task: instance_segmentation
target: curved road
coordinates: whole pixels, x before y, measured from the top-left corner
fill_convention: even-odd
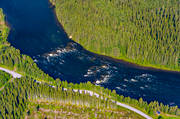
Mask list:
[[[23,76],[13,71],[0,67],[0,71],[1,70],[8,73],[14,77],[12,78],[21,78]]]
[[[117,103],[116,104],[120,106],[128,109],[139,114],[140,115],[146,118],[147,119],[154,119],[151,117],[139,110],[126,104],[125,104],[118,102],[117,102],[113,100],[110,101]],[[83,93],[83,92],[84,91],[84,93],[88,94],[90,94],[90,96],[91,96],[95,95],[98,99],[99,98],[99,94],[93,92],[88,90],[84,90],[79,90],[79,93]],[[74,92],[78,92],[78,90],[73,89]],[[65,90],[67,90],[66,88]],[[102,96],[101,98],[103,98]]]
[[[147,119],[154,119],[151,117],[139,110],[134,108],[134,107],[129,106],[129,105],[114,101],[115,100],[111,100],[112,102],[116,102],[116,104],[120,106],[130,110],[137,113],[138,114],[146,118]],[[0,67],[0,70],[4,71],[12,75],[14,79],[15,78],[20,78],[23,76],[13,71]],[[95,95],[98,99],[99,98],[99,94],[93,92],[88,90],[80,90],[73,89],[74,92],[78,92],[79,91],[79,93],[83,93],[83,92],[87,94],[91,94],[89,95],[91,96]],[[64,90],[67,90],[65,87]],[[41,83],[38,81],[37,81],[37,82]],[[53,85],[52,87],[54,87]],[[101,98],[103,98],[102,96]]]

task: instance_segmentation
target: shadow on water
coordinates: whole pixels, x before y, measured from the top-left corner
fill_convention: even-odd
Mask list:
[[[58,27],[55,14],[53,13],[53,9],[51,9],[48,0],[31,0],[27,1],[23,0],[1,0],[0,5],[3,9],[7,17],[6,18],[11,28],[10,34],[8,39],[11,44],[15,47],[21,50],[22,53],[32,56],[46,52],[50,51],[51,50],[55,47],[59,47],[60,46],[64,47],[69,40],[67,36],[63,30],[62,27]]]
[[[25,54],[30,55],[42,70],[47,73],[51,76],[55,78],[60,78],[69,82],[79,83],[82,82],[90,81],[97,85],[103,86],[103,87],[116,90],[118,94],[122,94],[137,99],[141,97],[148,102],[156,100],[165,104],[174,105],[180,105],[180,74],[175,72],[171,72],[149,69],[137,66],[120,60],[116,60],[106,57],[94,54],[89,52],[85,50],[78,44],[69,39],[63,28],[57,20],[53,9],[47,0],[31,0],[27,1],[23,0],[0,0],[0,6],[3,10],[6,16],[6,19],[11,28],[8,40],[11,44]]]

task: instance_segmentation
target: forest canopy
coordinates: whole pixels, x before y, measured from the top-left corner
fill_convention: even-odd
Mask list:
[[[8,82],[8,81],[11,77],[9,74],[3,71],[0,71],[0,88]]]
[[[79,43],[87,49],[93,52],[132,62],[146,66],[151,66],[153,67],[180,71],[180,8],[180,4],[179,0],[113,0],[51,0],[56,7],[57,16],[60,22],[63,26],[68,35],[71,36],[73,40]]]
[[[156,101],[149,103],[146,102],[141,98],[138,100],[118,95],[115,90],[112,91],[99,86],[96,86],[89,82],[77,84],[69,83],[66,81],[62,81],[59,79],[55,81],[54,79],[46,74],[41,70],[37,66],[31,58],[31,57],[21,54],[20,51],[11,46],[7,41],[7,37],[9,32],[9,28],[5,24],[4,19],[4,15],[2,14],[2,10],[0,10],[0,53],[0,65],[8,69],[11,69],[16,72],[22,74],[22,78],[12,80],[8,82],[6,79],[11,79],[10,75],[4,72],[0,72],[0,78],[3,77],[5,83],[3,83],[4,87],[0,92],[0,118],[23,118],[26,114],[30,114],[30,110],[34,107],[28,105],[32,105],[31,101],[35,102],[40,100],[44,100],[48,103],[52,102],[56,104],[58,102],[79,105],[77,104],[84,106],[85,109],[88,104],[90,108],[101,110],[100,113],[104,113],[108,115],[109,113],[105,111],[108,107],[109,110],[116,109],[120,108],[116,105],[116,101],[118,101],[127,104],[140,110],[147,114],[157,118],[156,111],[160,111],[166,114],[176,116],[180,116],[180,111],[177,106],[171,107],[167,105],[160,104]],[[91,96],[82,92],[81,94],[79,90],[89,90],[97,93],[104,98],[100,99],[95,96]],[[39,104],[34,104],[37,105],[37,111],[39,108]],[[77,89],[77,92],[76,92],[72,89]]]

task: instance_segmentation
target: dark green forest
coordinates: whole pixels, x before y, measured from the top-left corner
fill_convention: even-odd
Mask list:
[[[28,77],[20,79],[17,79],[13,82],[9,83],[6,87],[1,93],[0,91],[0,105],[1,103],[0,112],[0,118],[14,118],[12,119],[19,118],[23,118],[26,116],[24,115],[29,115],[32,111],[32,105],[33,103],[37,104],[37,106],[41,107],[40,104],[46,103],[51,103],[65,105],[63,104],[72,105],[76,105],[81,107],[84,109],[89,108],[87,107],[94,109],[100,109],[104,110],[103,113],[108,115],[105,110],[108,109],[112,111],[117,110],[128,113],[127,112],[127,110],[120,107],[117,107],[115,103],[114,103],[109,99],[106,100],[95,97],[90,96],[87,94],[81,94],[78,92],[73,92],[72,89],[64,90],[63,89],[63,88],[59,86],[55,88],[52,87],[46,84],[42,84],[38,83]],[[136,114],[132,112],[131,112],[129,116],[139,117],[141,117]]]
[[[62,81],[59,79],[54,79],[46,74],[41,70],[37,66],[32,59],[28,56],[20,54],[20,51],[11,46],[7,41],[7,37],[9,32],[9,28],[6,25],[4,21],[4,16],[1,9],[0,12],[0,66],[8,69],[13,70],[21,74],[23,77],[19,79],[15,79],[10,82],[6,81],[12,77],[4,72],[0,72],[0,78],[4,79],[3,85],[5,86],[3,90],[0,90],[0,119],[14,119],[25,118],[26,116],[30,116],[34,113],[40,113],[40,109],[44,108],[47,104],[54,103],[54,105],[60,104],[61,106],[64,105],[66,106],[61,108],[67,111],[74,111],[70,108],[76,105],[77,110],[82,110],[77,112],[77,113],[81,114],[83,109],[84,113],[88,113],[85,110],[90,108],[95,110],[95,108],[100,115],[104,114],[108,116],[118,116],[115,112],[120,111],[124,113],[128,113],[127,116],[137,118],[142,118],[133,112],[128,112],[128,110],[118,106],[116,104],[117,101],[127,104],[140,110],[154,118],[159,118],[155,111],[161,111],[164,117],[168,114],[170,116],[174,116],[178,118],[180,115],[180,111],[177,106],[171,107],[167,105],[160,104],[156,101],[149,103],[146,102],[141,98],[138,100],[118,95],[115,90],[112,91],[99,86],[96,86],[89,82],[77,84],[69,83],[66,81]],[[78,92],[80,91],[75,92],[74,89],[81,90],[89,90],[99,94],[102,98],[98,98],[95,96],[91,96],[88,94]],[[104,110],[112,111],[111,115]],[[54,106],[52,110],[57,107]],[[52,115],[51,113],[46,115]],[[50,107],[47,109],[51,109]],[[47,103],[45,104],[43,102]]]
[[[83,93],[78,92],[80,91],[75,92],[71,87],[72,85],[68,84],[67,86],[70,87],[65,90],[64,87],[66,84],[66,82],[56,83],[55,87],[46,83],[38,82],[35,80],[31,78],[27,77],[24,77],[20,79],[16,79],[12,82],[8,83],[3,91],[0,91],[0,118],[23,118],[27,115],[29,115],[33,111],[32,106],[33,104],[40,105],[44,103],[51,103],[63,105],[66,104],[79,106],[85,108],[90,107],[88,108],[100,109],[105,111],[103,113],[108,115],[105,110],[116,110],[123,111],[125,114],[127,110],[120,107],[116,105],[116,102],[110,101],[113,99],[117,101],[123,102],[135,107],[150,115],[155,118],[157,117],[156,112],[158,110],[167,114],[178,115],[180,114],[180,113],[177,107],[173,107],[165,106],[162,104],[158,105],[160,104],[156,101],[149,104],[141,99],[137,100],[117,95],[113,90],[113,92],[109,92],[108,89],[105,89],[101,87],[101,91],[105,93],[103,93],[99,95],[103,98],[98,98],[95,96],[90,96],[89,94]],[[88,83],[86,84],[82,84],[81,83],[82,87],[86,87],[90,88],[93,84]],[[133,113],[135,112],[131,112],[129,116],[132,114],[138,117],[140,117]],[[109,94],[110,95],[105,95],[108,90]]]
[[[72,40],[73,40],[79,43],[88,50],[96,53],[101,54],[128,61],[145,66],[172,70],[176,70],[180,71],[180,9],[180,5],[179,0],[51,0],[55,8],[58,18],[60,22],[69,36],[72,36]]]
[[[22,55],[19,50],[14,48],[15,47],[10,46],[10,44],[11,43],[7,42],[8,32],[9,34],[9,29],[6,25],[4,21],[4,16],[2,12],[2,9],[0,9],[0,66],[13,70],[17,72],[18,72],[23,75],[27,75],[34,78],[39,80],[43,79],[43,81],[48,81],[46,82],[53,81],[53,78],[50,77],[37,67],[37,66],[34,62],[30,57],[26,55]]]
[[[9,74],[4,72],[5,71],[0,71],[0,88],[8,82],[8,81],[11,77]]]

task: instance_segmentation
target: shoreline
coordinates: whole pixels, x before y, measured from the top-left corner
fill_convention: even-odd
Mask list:
[[[119,100],[117,103],[115,100],[111,99],[112,102],[116,102],[116,106],[117,105],[121,106],[122,107],[130,110],[148,119],[153,119],[151,117],[140,110],[137,109],[131,106],[124,103],[119,102]],[[79,92],[80,94],[84,93],[82,92],[85,91],[85,94],[90,94],[90,96],[96,96],[98,98],[102,99],[102,97],[100,97],[100,95],[92,91],[88,90],[83,90],[75,89],[71,89],[75,92]],[[1,67],[0,66],[0,70],[4,71],[9,74],[13,76],[13,78],[21,78],[22,76],[22,75],[14,71]],[[54,86],[50,85],[52,88],[56,88]],[[66,88],[64,88],[64,90],[69,90]],[[11,80],[13,79],[9,80],[9,81],[13,81]],[[2,87],[1,91],[3,89]],[[39,83],[41,83],[40,81]]]
[[[72,39],[69,39],[76,43],[80,45],[82,48],[84,50],[93,55],[98,57],[107,59],[108,60],[115,61],[113,62],[128,64],[126,65],[131,66],[135,68],[146,70],[156,71],[160,72],[175,73],[180,74],[180,67],[179,69],[175,69],[169,68],[165,66],[159,65],[160,66],[153,64],[149,64],[151,63],[146,64],[138,63],[134,60],[129,59],[124,57],[117,58],[117,57],[110,56],[96,52],[89,49],[87,49],[81,44]],[[58,26],[62,28],[67,37],[69,37],[69,35],[65,30],[63,26],[60,22],[57,16],[56,8],[56,4],[54,3],[50,0],[48,0],[51,8],[54,14],[54,16],[56,20]]]
[[[79,43],[73,40],[74,39],[68,39],[71,40],[75,43],[79,44],[82,48],[82,50],[84,50],[88,53],[93,55],[97,57],[118,63],[122,63],[127,65],[138,69],[147,70],[161,72],[173,73],[178,74],[180,75],[180,68],[176,70],[177,69],[166,68],[168,67],[162,66],[162,67],[157,65],[149,64],[151,63],[145,64],[138,63],[134,60],[133,60],[123,57],[118,58],[116,57],[110,56],[103,54],[90,50],[89,50],[84,47]],[[63,29],[63,31],[67,37],[69,36],[67,32],[65,30],[61,23],[59,21],[57,16],[56,7],[51,1],[52,0],[48,0],[50,7],[50,8],[54,14],[54,16],[56,20],[57,25]],[[10,24],[5,20],[5,24],[8,28],[10,30],[12,28]]]
[[[101,54],[91,51],[88,50],[83,47],[83,49],[92,54],[95,56],[109,60],[113,61],[117,63],[122,63],[135,68],[145,70],[156,71],[160,72],[175,73],[180,75],[180,68],[179,70],[175,70],[168,68],[163,67],[163,68],[161,67],[149,64],[147,64],[147,65],[134,62],[132,60],[123,58],[120,59],[115,57],[105,55]]]
[[[164,67],[154,65],[149,63],[150,64],[145,64],[137,63],[137,62],[130,59],[125,58],[123,57],[119,58],[115,57],[102,54],[96,52],[91,50],[89,50],[84,47],[79,43],[73,40],[73,39],[69,39],[76,43],[80,45],[82,48],[82,49],[91,54],[97,57],[104,58],[108,60],[114,61],[114,62],[127,64],[128,66],[132,66],[132,67],[140,69],[147,70],[162,72],[175,73],[180,74],[180,68],[176,70],[177,69],[174,69],[168,68],[164,66]],[[62,28],[67,37],[69,36],[67,32],[65,30],[63,26],[59,21],[58,16],[57,18],[56,5],[51,2],[51,0],[49,0],[49,3],[52,10],[54,14],[54,16],[56,20],[58,26]]]
[[[137,65],[130,62],[127,62],[119,59],[115,59],[115,58],[103,55],[101,55],[97,53],[96,54],[90,51],[89,51],[82,47],[82,49],[86,52],[91,53],[93,55],[97,55],[97,57],[104,58],[107,60],[111,60],[112,62],[118,60],[116,61],[121,62],[130,66],[136,67],[132,65]],[[67,35],[66,31],[65,34]],[[141,65],[140,68],[142,68]]]

